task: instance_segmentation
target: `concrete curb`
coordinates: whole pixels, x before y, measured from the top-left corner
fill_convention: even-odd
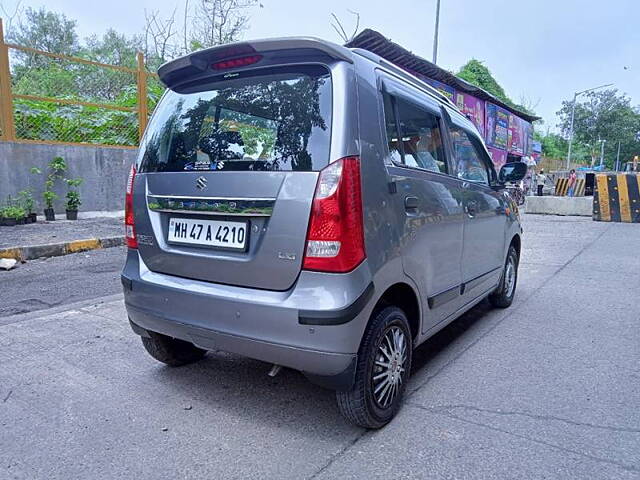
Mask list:
[[[125,244],[124,236],[113,236],[109,237],[85,239],[51,244],[6,248],[0,249],[0,258],[12,258],[19,261],[23,261],[46,257],[61,256],[73,253],[92,250],[121,246]]]

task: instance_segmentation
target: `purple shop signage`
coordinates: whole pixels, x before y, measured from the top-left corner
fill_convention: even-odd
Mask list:
[[[496,168],[498,171],[506,162],[507,158],[507,154],[506,150],[503,150],[491,147],[486,147]]]
[[[473,96],[459,92],[456,92],[455,97],[455,102],[459,110],[471,120],[477,128],[483,138],[485,135],[485,102]]]
[[[489,102],[486,102],[486,119],[485,123],[486,135],[486,142],[489,146],[504,150],[507,149],[509,138],[509,113],[508,111]]]
[[[523,120],[515,115],[510,113],[509,116],[508,139],[508,151],[513,154],[523,156],[525,151],[524,140],[525,130],[524,132],[525,125]]]

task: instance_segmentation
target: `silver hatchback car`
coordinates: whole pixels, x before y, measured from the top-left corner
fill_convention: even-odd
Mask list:
[[[197,361],[209,350],[229,351],[273,364],[272,374],[282,366],[299,370],[313,382],[336,391],[338,408],[349,421],[367,428],[378,428],[390,421],[399,409],[411,368],[412,350],[487,296],[496,307],[509,307],[515,294],[522,233],[517,207],[503,188],[505,183],[523,178],[527,166],[510,162],[497,175],[479,133],[454,105],[427,84],[372,53],[305,37],[237,43],[199,51],[163,65],[158,74],[168,88],[149,124],[126,187],[126,238],[129,249],[122,280],[130,323],[152,357],[173,367]]]

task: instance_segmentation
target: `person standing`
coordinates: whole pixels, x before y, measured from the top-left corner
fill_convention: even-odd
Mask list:
[[[568,191],[567,195],[570,197],[573,197],[575,193],[575,188],[577,180],[577,176],[575,170],[576,169],[571,169],[569,176],[568,183]]]
[[[542,168],[539,173],[536,175],[537,187],[537,195],[539,196],[543,196],[543,188],[545,184],[546,180],[546,177]]]

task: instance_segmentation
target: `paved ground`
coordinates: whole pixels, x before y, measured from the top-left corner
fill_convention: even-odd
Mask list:
[[[115,247],[55,257],[31,260],[10,271],[0,271],[0,317],[36,311],[83,300],[121,293],[120,275],[126,253],[126,247]]]
[[[119,217],[113,218],[104,217],[100,218],[81,219],[76,221],[58,220],[51,222],[40,221],[36,223],[24,225],[18,225],[11,227],[0,227],[0,248],[17,247],[58,243],[91,238],[98,238],[124,235],[123,219]]]
[[[525,241],[517,299],[510,309],[496,312],[481,304],[418,349],[406,404],[396,419],[382,431],[368,432],[345,424],[335,409],[332,394],[310,384],[294,371],[285,371],[274,379],[266,376],[268,365],[222,353],[211,354],[197,365],[175,369],[165,368],[148,357],[127,325],[120,297],[0,319],[0,478],[41,479],[98,478],[179,479],[248,478],[584,478],[593,479],[640,478],[640,286],[640,225],[594,223],[587,219],[528,216],[525,221]]]

